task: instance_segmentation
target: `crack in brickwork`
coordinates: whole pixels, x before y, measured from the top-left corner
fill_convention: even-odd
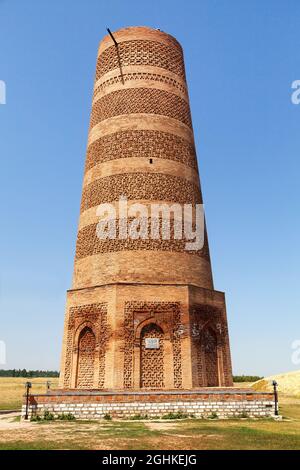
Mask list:
[[[90,183],[83,189],[81,205],[81,212],[98,205],[102,203],[107,203],[117,201],[123,196],[126,196],[128,200],[142,200],[165,201],[175,202],[180,204],[191,203],[189,204],[202,203],[202,199],[199,187],[195,184],[177,176],[158,173],[122,173],[124,174],[113,175],[101,178]]]
[[[120,43],[117,48],[113,45],[102,52],[98,59],[96,69],[96,81],[109,71],[123,67],[133,65],[143,65],[161,67],[176,74],[185,80],[185,72],[182,51],[179,45],[172,44],[172,47],[155,41],[143,40],[132,40],[130,41],[125,41]]]
[[[122,131],[107,135],[98,139],[89,145],[87,152],[86,164],[85,169],[86,172],[97,164],[117,159],[134,157],[139,158],[165,159],[182,163],[196,170],[197,170],[197,164],[195,146],[184,139],[180,137],[166,132],[150,130],[129,130],[127,131]]]

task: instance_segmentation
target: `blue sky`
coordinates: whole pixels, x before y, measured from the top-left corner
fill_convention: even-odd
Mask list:
[[[291,103],[291,83],[300,78],[300,46],[298,0],[248,0],[152,1],[56,0],[0,0],[0,77],[7,85],[7,105],[0,105],[1,201],[2,220],[1,241],[0,340],[5,341],[7,349],[7,368],[59,368],[66,289],[70,287],[94,74],[98,43],[109,26],[112,31],[129,25],[146,25],[161,29],[175,36],[183,45],[212,258],[215,288],[226,292],[234,372],[265,375],[300,368],[291,362],[291,342],[300,338],[299,311],[300,304],[299,201],[300,106]]]

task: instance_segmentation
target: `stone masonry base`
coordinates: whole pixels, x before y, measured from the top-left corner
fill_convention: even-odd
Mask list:
[[[148,418],[160,418],[170,413],[183,413],[195,418],[206,418],[212,416],[220,418],[237,418],[241,417],[264,418],[274,416],[274,399],[272,393],[257,392],[247,389],[221,388],[210,388],[185,391],[131,391],[125,392],[89,390],[52,390],[45,394],[30,395],[28,411],[29,418],[34,415],[43,415],[46,410],[57,416],[63,414],[72,414],[77,419],[102,419],[105,415],[109,415],[113,418],[131,418],[138,415]],[[22,417],[25,417],[26,404],[24,403],[22,409]]]

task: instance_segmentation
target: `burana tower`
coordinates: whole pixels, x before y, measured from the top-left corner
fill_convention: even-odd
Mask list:
[[[26,418],[48,412],[56,417],[67,414],[80,419],[124,418],[143,417],[156,418],[178,413],[203,418],[215,414],[219,417],[238,417],[246,413],[250,417],[269,417],[274,415],[275,409],[272,393],[232,387],[232,373],[224,293],[214,290],[206,229],[202,218],[201,230],[197,230],[198,210],[202,202],[182,50],[178,42],[166,33],[146,27],[129,27],[105,36],[99,47],[81,202],[73,281],[67,296],[59,389],[48,389],[46,393],[31,393],[25,397],[21,416]],[[201,233],[201,242],[190,247],[193,233]],[[153,214],[153,206],[164,209]],[[105,232],[101,231],[105,225],[113,229]],[[165,208],[169,209],[170,218],[165,217]]]
[[[110,389],[114,390],[159,389],[192,389],[211,386],[232,386],[231,364],[224,293],[214,290],[207,235],[201,250],[189,251],[185,249],[185,240],[165,239],[100,239],[97,235],[98,214],[97,207],[102,203],[119,204],[119,199],[126,197],[129,205],[138,203],[148,207],[152,204],[201,204],[202,200],[195,149],[182,49],[179,43],[171,36],[163,32],[145,27],[129,27],[105,36],[99,47],[84,176],[72,288],[68,290],[61,366],[60,387],[66,389]]]

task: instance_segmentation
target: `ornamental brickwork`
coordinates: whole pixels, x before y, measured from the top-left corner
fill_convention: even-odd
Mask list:
[[[145,88],[129,88],[112,92],[96,101],[92,109],[90,125],[91,128],[103,120],[116,116],[139,113],[158,114],[176,119],[191,127],[191,117],[188,103],[176,95],[162,90]]]
[[[121,196],[125,195],[130,200],[153,200],[174,202],[182,204],[192,204],[201,203],[201,194],[198,186],[180,177],[172,175],[167,175],[159,173],[146,173],[126,173],[104,177],[89,184],[83,190],[81,208],[82,212],[92,207],[96,207],[100,204],[110,202],[118,201]]]
[[[205,229],[203,247],[194,251],[186,251],[186,239],[140,239],[99,239],[97,232],[97,209],[100,203],[116,205],[121,197],[126,197],[128,203],[153,204],[201,204],[202,200],[182,49],[176,39],[161,31],[145,27],[130,27],[114,32],[117,47],[108,34],[101,40],[97,61],[84,176],[72,288],[68,290],[61,364],[60,387],[68,389],[151,390],[185,390],[204,387],[233,385],[224,293],[214,290],[207,234]],[[173,217],[170,224],[172,234],[177,219]],[[118,236],[120,221],[117,217],[116,233]],[[150,227],[150,219],[145,218],[146,227]]]
[[[144,80],[157,81],[163,83],[169,84],[173,86],[178,90],[185,94],[186,90],[186,86],[175,79],[174,78],[166,77],[162,75],[153,73],[141,72],[137,72],[135,73],[130,73],[122,74],[122,76],[117,76],[109,79],[103,82],[99,85],[95,87],[95,90],[93,96],[96,97],[99,92],[103,92],[108,87],[115,84],[123,83],[134,80]]]
[[[171,41],[169,45],[156,40],[161,36],[157,33],[155,42],[146,39],[140,40],[132,39],[128,41],[122,41],[119,45],[117,55],[115,46],[110,44],[102,53],[99,61],[98,59],[96,70],[96,81],[108,72],[119,67],[121,62],[121,67],[128,66],[138,66],[137,71],[142,70],[140,66],[155,66],[170,71],[179,76],[185,79],[185,73],[181,46]]]
[[[70,308],[68,321],[66,329],[66,347],[65,356],[64,379],[63,384],[64,388],[103,388],[105,375],[105,355],[109,333],[109,329],[107,323],[107,303],[88,304]]]
[[[148,158],[156,159],[156,158],[176,161],[190,167],[197,169],[197,163],[195,155],[195,148],[193,144],[178,136],[165,132],[146,130],[127,130],[129,131],[117,132],[98,139],[90,145],[87,152],[86,167],[86,172],[97,164],[122,158],[131,158],[129,157],[144,158],[146,153]]]
[[[140,376],[141,374],[140,384],[141,388],[147,388],[151,389],[164,388],[165,381],[164,376],[164,362],[166,359],[164,349],[164,334],[161,328],[155,324],[152,323],[145,326],[142,331],[140,344],[141,352],[141,365]],[[158,340],[158,348],[148,348],[146,343],[147,339],[154,339]]]

